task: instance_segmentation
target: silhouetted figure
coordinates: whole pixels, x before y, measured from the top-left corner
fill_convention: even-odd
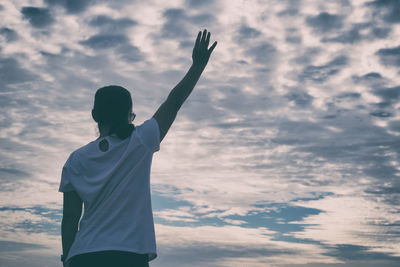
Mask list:
[[[135,115],[132,111],[132,100],[129,91],[119,86],[109,86],[98,89],[95,95],[92,117],[98,124],[100,137],[71,153],[63,168],[59,192],[64,192],[62,230],[62,240],[63,254],[61,258],[65,266],[76,267],[120,267],[134,267],[149,266],[148,262],[156,258],[156,246],[150,194],[150,172],[153,153],[159,150],[160,143],[166,135],[180,108],[192,91],[206,66],[210,56],[217,43],[215,41],[209,49],[210,34],[205,30],[198,34],[192,54],[193,63],[186,75],[170,93],[151,119],[136,127],[132,123]],[[82,203],[84,203],[84,211],[81,221]]]

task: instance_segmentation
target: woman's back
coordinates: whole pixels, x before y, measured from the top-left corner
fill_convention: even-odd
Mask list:
[[[150,260],[156,257],[156,249],[153,218],[151,207],[150,186],[150,170],[153,153],[159,150],[160,139],[157,121],[153,118],[136,127],[129,137],[123,140],[114,135],[108,136],[95,140],[73,152],[64,166],[59,192],[76,191],[79,196],[84,203],[84,214],[79,225],[79,230],[66,260],[75,255],[96,251],[111,250],[128,251],[143,254],[148,254]],[[107,143],[107,152],[100,149],[100,142]]]

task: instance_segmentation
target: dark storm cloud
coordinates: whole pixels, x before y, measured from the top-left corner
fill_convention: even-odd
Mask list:
[[[303,168],[308,174],[316,167],[307,168],[308,163],[319,164],[326,162],[339,166],[343,163],[359,166],[358,170],[354,172],[346,168],[337,171],[343,175],[349,176],[358,175],[360,171],[366,176],[375,180],[375,185],[377,186],[396,179],[398,170],[390,163],[399,158],[400,150],[400,143],[398,137],[389,134],[385,128],[373,125],[369,119],[364,120],[360,120],[361,113],[357,114],[358,110],[352,110],[351,113],[342,114],[338,113],[335,117],[327,121],[321,120],[314,122],[281,121],[278,127],[278,132],[275,138],[271,139],[272,143],[291,146],[290,158],[286,162],[293,162],[297,167],[296,175],[289,173],[289,177],[297,178]],[[316,177],[309,176],[306,180],[310,184],[321,182],[322,181]],[[330,131],[331,126],[339,130],[337,131]],[[296,152],[301,152],[301,156],[296,156]],[[322,182],[327,182],[324,178]]]
[[[163,16],[165,20],[166,20],[161,29],[161,37],[171,39],[186,39],[192,37],[192,34],[189,34],[188,28],[188,24],[192,24],[197,26],[202,25],[209,24],[215,21],[215,17],[209,13],[199,14],[193,15],[191,16],[186,13],[185,9],[175,8],[170,8],[172,9],[167,9],[163,12]]]
[[[188,16],[187,19],[190,22],[195,25],[203,24],[203,25],[207,24],[208,25],[214,22],[215,18],[213,15],[206,13],[204,14],[199,14],[191,16]]]
[[[244,24],[242,24],[239,30],[239,39],[242,40],[244,39],[245,40],[253,38],[255,38],[261,35],[261,32],[254,28],[248,26]]]
[[[398,0],[375,0],[375,1],[367,3],[366,5],[371,7],[374,14],[379,16],[380,17],[386,22],[391,23],[400,23],[400,1]]]
[[[400,86],[396,86],[398,87],[389,87],[391,88],[383,87],[377,87],[372,90],[372,93],[379,97],[382,101],[378,103],[375,103],[372,105],[378,109],[370,113],[371,117],[372,116],[383,118],[393,117],[393,113],[390,109],[394,107],[394,104],[398,103],[398,101],[400,98]]]
[[[380,252],[376,252],[370,251],[370,247],[366,246],[353,245],[349,244],[338,244],[333,247],[331,252],[325,253],[325,255],[332,256],[340,260],[344,261],[353,260],[357,260],[357,263],[359,263],[358,260],[387,260],[391,261],[391,264],[395,264],[400,261],[400,257],[392,256],[389,254]],[[362,263],[362,265],[354,264],[360,266],[364,266]],[[394,265],[387,265],[390,266],[396,266]]]
[[[163,16],[166,20],[166,21],[162,27],[161,32],[162,37],[167,38],[173,39],[180,38],[185,38],[189,37],[189,35],[188,30],[187,30],[185,21],[186,17],[184,9],[177,9],[173,8],[175,9],[168,9],[163,12]]]
[[[288,94],[287,93],[286,97],[289,101],[293,101],[298,107],[305,108],[311,105],[313,98],[312,96],[305,92],[292,92]]]
[[[307,65],[314,61],[314,59],[317,55],[321,53],[321,48],[316,47],[312,47],[310,48],[306,48],[305,51],[299,54],[296,53],[296,57],[294,57],[292,61],[297,64],[302,66]]]
[[[13,30],[9,28],[5,27],[1,27],[0,30],[0,35],[4,36],[6,41],[8,42],[12,42],[17,40],[18,38],[18,34]]]
[[[46,3],[50,6],[60,6],[64,7],[67,11],[69,13],[80,13],[86,10],[89,6],[92,1],[93,0],[45,0]]]
[[[39,28],[43,28],[50,25],[54,23],[54,20],[50,13],[50,10],[46,8],[28,7],[23,7],[21,10],[22,15],[23,13],[23,18],[28,20],[33,27]]]
[[[89,21],[89,25],[95,27],[100,27],[109,32],[114,32],[119,30],[123,30],[130,27],[134,26],[138,24],[137,22],[129,18],[125,18],[115,19],[109,17],[105,15],[100,15],[93,18]]]
[[[27,70],[22,68],[19,63],[15,58],[1,58],[0,56],[0,74],[1,72],[0,81],[0,91],[3,91],[7,85],[15,84],[20,83],[31,81],[36,79],[37,76],[31,72]]]
[[[332,37],[326,37],[321,40],[325,42],[350,43],[351,44],[366,40],[383,39],[387,38],[391,32],[391,28],[385,27],[378,27],[373,24],[375,23],[359,23],[354,25],[348,30],[340,33],[336,36]]]
[[[400,66],[400,46],[396,46],[398,47],[387,48],[383,48],[378,50],[375,54],[379,56],[381,63],[388,66]]]
[[[123,44],[127,44],[128,40],[126,36],[121,34],[99,34],[97,35],[92,36],[88,39],[80,42],[81,44],[89,47],[95,49],[103,49],[115,47],[119,46]]]
[[[397,103],[400,97],[400,86],[396,86],[398,87],[385,88],[374,90],[374,94],[380,97],[385,102],[391,102],[396,101]]]
[[[138,47],[128,44],[126,44],[121,46],[117,49],[117,53],[118,51],[120,55],[122,60],[124,60],[128,62],[137,62],[143,60],[144,58],[143,54],[141,52]]]
[[[17,178],[22,177],[26,177],[30,175],[28,173],[23,171],[19,169],[5,168],[0,168],[0,174],[2,181],[4,178],[4,177],[8,176]]]
[[[9,241],[1,240],[0,242],[1,252],[9,252],[26,250],[41,249],[47,249],[48,247],[42,245],[30,243],[17,242],[13,241]]]
[[[345,98],[352,99],[358,99],[362,96],[361,95],[360,93],[345,93],[338,95],[337,98],[341,99]]]
[[[183,262],[190,262],[190,265],[195,266],[221,266],[219,263],[224,261],[224,258],[228,258],[232,259],[238,258],[238,262],[242,262],[239,259],[243,257],[256,259],[259,257],[263,257],[280,255],[282,257],[292,257],[300,253],[299,251],[295,249],[274,247],[272,244],[267,247],[262,245],[258,246],[253,245],[243,246],[236,245],[222,246],[216,245],[209,243],[196,242],[196,243],[188,245],[184,247],[175,247],[173,243],[163,244],[159,250],[160,255],[163,255],[164,262],[166,263],[162,265],[166,267],[179,266]],[[270,262],[260,261],[257,263],[264,263],[267,267]]]
[[[271,44],[267,42],[264,42],[254,47],[250,47],[244,52],[251,57],[255,62],[268,65],[273,64],[275,64],[275,62],[277,54],[277,50],[274,45]]]
[[[341,16],[330,14],[326,12],[323,12],[315,16],[310,16],[306,18],[306,23],[311,27],[312,27],[315,32],[320,33],[322,34],[327,32],[336,31],[342,28],[343,24],[343,19]]]
[[[266,106],[272,106],[271,98],[266,95],[255,95],[249,94],[243,90],[240,86],[235,86],[227,85],[214,88],[220,92],[224,92],[225,96],[213,103],[214,105],[213,110],[215,106],[223,109],[223,113],[220,111],[215,110],[215,115],[223,118],[227,116],[231,113],[235,117],[239,116],[243,118],[253,117],[254,113],[261,110],[265,110]],[[199,112],[201,110],[199,104]]]
[[[97,50],[112,48],[116,48],[116,52],[121,56],[121,59],[130,62],[135,62],[143,60],[144,57],[139,48],[131,44],[126,36],[122,34],[98,34],[93,36],[86,40],[80,42],[81,44],[91,48]]]
[[[206,6],[214,3],[214,0],[185,0],[185,4],[190,8],[194,8],[204,6]]]
[[[397,121],[390,121],[388,125],[388,128],[393,131],[400,132],[400,120],[395,120]]]
[[[278,13],[277,15],[282,17],[283,16],[294,16],[298,14],[299,12],[299,8],[301,4],[301,1],[295,0],[287,0],[289,1],[285,1],[286,3],[286,9],[283,10]],[[284,2],[283,0],[279,2]]]
[[[338,74],[348,63],[348,58],[345,56],[338,56],[326,64],[325,65],[315,66],[314,65],[308,66],[305,67],[299,77],[300,81],[309,80],[320,83],[324,82],[332,76]]]
[[[384,79],[383,78],[381,74],[376,72],[371,72],[361,76],[353,76],[354,83],[355,82],[360,82],[368,84],[375,84],[377,81],[380,82]]]
[[[290,28],[286,30],[286,39],[285,37],[286,42],[296,44],[300,44],[302,41],[302,37],[298,30],[295,28]]]

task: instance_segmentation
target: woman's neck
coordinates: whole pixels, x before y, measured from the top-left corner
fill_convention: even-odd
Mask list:
[[[109,135],[111,128],[109,125],[100,125],[99,127],[98,125],[100,134],[99,138],[102,138],[108,135]]]

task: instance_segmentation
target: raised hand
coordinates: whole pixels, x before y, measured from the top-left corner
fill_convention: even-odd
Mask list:
[[[201,67],[204,68],[207,64],[211,54],[218,43],[216,41],[212,44],[210,48],[208,48],[210,40],[210,32],[207,33],[207,30],[205,29],[202,34],[201,30],[198,34],[193,51],[192,55],[193,65],[197,67]]]

